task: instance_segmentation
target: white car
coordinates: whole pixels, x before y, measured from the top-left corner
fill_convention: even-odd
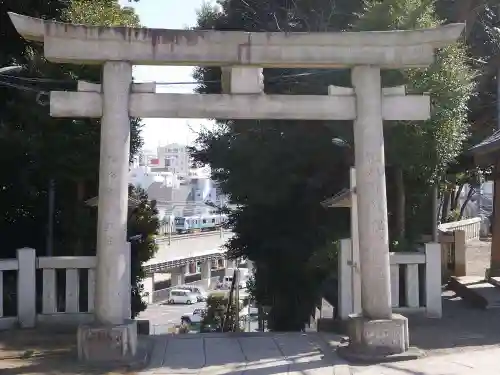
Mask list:
[[[192,304],[197,302],[197,296],[189,290],[183,289],[174,289],[170,291],[168,302],[170,304]]]
[[[181,323],[188,324],[197,323],[201,323],[206,313],[206,310],[202,309],[196,309],[191,313],[187,313],[182,315],[181,319]]]
[[[233,278],[233,276],[224,276],[222,280],[222,281],[217,284],[217,289],[230,289],[232,284]],[[239,284],[239,288],[242,289],[246,288],[246,280],[240,280]]]
[[[202,288],[200,287],[194,286],[184,285],[182,286],[178,286],[175,288],[179,289],[186,290],[190,291],[197,296],[197,302],[203,302],[207,300],[208,296],[207,292]]]

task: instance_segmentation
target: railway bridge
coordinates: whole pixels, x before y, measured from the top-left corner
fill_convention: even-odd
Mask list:
[[[164,278],[170,274],[171,286],[184,284],[186,276],[198,273],[198,268],[200,269],[201,277],[200,285],[208,288],[210,285],[212,270],[234,266],[233,262],[227,260],[223,246],[234,234],[230,231],[216,231],[182,235],[173,235],[170,237],[161,237],[157,239],[158,246],[158,250],[154,258],[150,260],[143,265],[147,277],[143,280],[145,292],[148,292],[148,303],[156,302],[154,297],[155,285]]]

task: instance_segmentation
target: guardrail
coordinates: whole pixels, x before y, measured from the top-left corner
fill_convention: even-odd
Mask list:
[[[187,239],[197,238],[204,237],[215,236],[217,235],[223,237],[225,234],[233,232],[230,230],[225,230],[223,231],[211,231],[194,233],[182,234],[172,234],[170,237],[169,235],[163,236],[157,236],[155,240],[158,243],[162,243],[171,241],[175,241]]]
[[[180,267],[190,263],[197,262],[202,262],[215,260],[222,259],[226,259],[225,251],[219,251],[208,254],[198,255],[181,259],[172,260],[168,261],[161,261],[155,264],[143,265],[143,269],[147,277],[155,273],[159,273],[164,272],[169,269]]]

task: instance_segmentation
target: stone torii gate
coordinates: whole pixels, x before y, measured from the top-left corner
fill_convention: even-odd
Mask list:
[[[97,323],[102,326],[80,327],[85,333],[79,343],[84,358],[98,357],[94,332],[105,332],[122,343],[120,355],[135,351],[135,331],[122,312],[124,288],[127,197],[127,178],[130,138],[129,117],[247,119],[354,120],[356,174],[359,210],[359,242],[362,300],[362,314],[352,317],[351,348],[401,353],[408,349],[407,319],[392,314],[391,307],[383,129],[383,120],[423,120],[429,117],[429,98],[425,96],[407,96],[399,88],[382,91],[380,70],[429,66],[434,60],[434,49],[443,47],[455,41],[461,35],[463,24],[448,25],[434,29],[405,31],[338,33],[272,33],[260,32],[172,30],[137,28],[83,26],[46,21],[10,13],[10,17],[17,31],[26,39],[44,43],[44,56],[51,62],[103,65],[102,84],[79,83],[77,92],[51,92],[51,115],[55,117],[101,117],[101,151],[100,158],[96,296],[95,307]],[[132,64],[215,66],[223,67],[225,94],[218,95],[154,93],[154,85],[132,83]],[[265,95],[262,76],[263,68],[352,68],[352,88],[333,88],[326,96],[280,95]],[[111,355],[109,350],[100,350],[100,355]]]

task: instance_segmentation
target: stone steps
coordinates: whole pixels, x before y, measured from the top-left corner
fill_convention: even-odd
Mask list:
[[[499,280],[492,280],[492,278],[485,280],[484,277],[466,276],[461,277],[452,277],[448,283],[448,289],[452,290],[456,295],[460,297],[468,304],[475,308],[486,309],[491,309],[500,308],[500,278],[496,278]]]

